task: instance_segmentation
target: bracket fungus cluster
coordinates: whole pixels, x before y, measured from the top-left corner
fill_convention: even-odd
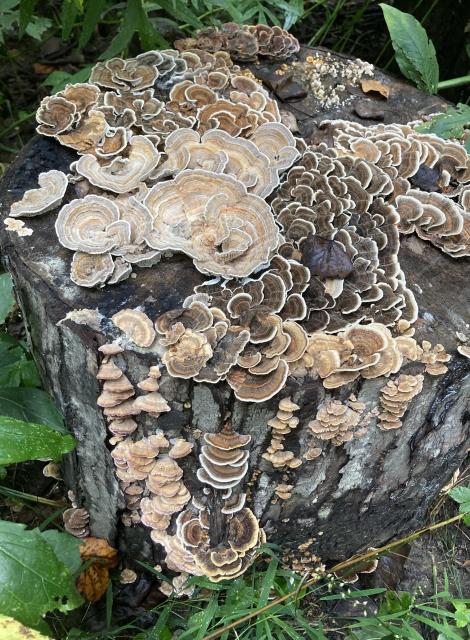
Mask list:
[[[114,341],[101,345],[97,378],[101,386],[97,401],[109,425],[111,452],[126,508],[123,523],[150,527],[152,540],[165,551],[167,568],[178,573],[174,590],[180,590],[187,574],[204,575],[216,581],[242,574],[266,538],[252,509],[244,484],[248,472],[250,435],[235,432],[227,422],[219,432],[199,434],[188,424],[188,440],[165,433],[158,417],[172,410],[173,397],[166,399],[159,389],[168,376],[222,387],[243,403],[261,403],[277,397],[290,378],[318,380],[327,395],[306,424],[312,441],[303,455],[288,451],[286,437],[296,438],[300,407],[282,394],[276,415],[268,421],[270,441],[263,457],[283,479],[275,491],[278,499],[287,500],[292,494],[289,471],[318,457],[329,443],[338,447],[361,435],[373,417],[380,430],[394,430],[430,375],[444,375],[450,356],[443,347],[414,336],[419,309],[400,262],[400,237],[414,233],[455,259],[470,255],[470,158],[461,144],[416,132],[412,125],[365,126],[340,120],[324,122],[309,145],[283,124],[276,99],[252,72],[236,64],[264,57],[287,60],[298,68],[298,41],[279,27],[229,25],[177,42],[177,50],[150,51],[128,60],[117,58],[96,64],[87,83],[72,85],[42,101],[37,113],[38,132],[77,152],[67,174],[55,170],[39,174],[37,187],[12,206],[6,227],[24,237],[33,232],[17,217],[53,216],[58,244],[71,251],[71,280],[80,287],[117,286],[137,268],[152,268],[158,280],[160,262],[173,256],[175,270],[185,260],[199,272],[193,293],[151,318],[139,308],[118,308],[96,326]],[[350,393],[333,396],[330,392],[356,380],[383,379],[379,406],[370,411]],[[68,528],[80,535],[89,528],[86,514],[76,510],[68,514]],[[136,375],[131,364],[143,354],[148,375]],[[468,358],[468,344],[461,343],[457,353]],[[400,372],[413,362],[413,375]]]

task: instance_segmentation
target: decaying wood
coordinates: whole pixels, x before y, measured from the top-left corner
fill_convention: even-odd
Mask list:
[[[218,432],[229,410],[235,430],[252,435],[249,487],[252,507],[271,542],[294,548],[314,537],[313,549],[325,560],[341,559],[365,547],[380,545],[423,524],[431,502],[462,461],[470,444],[470,360],[453,356],[446,375],[426,378],[423,390],[405,416],[402,429],[385,433],[372,426],[365,436],[340,447],[329,447],[325,456],[308,462],[288,473],[288,483],[296,488],[288,501],[275,500],[274,490],[284,476],[261,457],[271,439],[267,421],[276,414],[278,399],[260,405],[236,402],[225,385],[208,385],[162,376],[160,391],[173,409],[159,417],[156,424],[172,437],[183,436],[190,440],[196,430]],[[118,518],[124,504],[106,442],[106,424],[96,401],[100,391],[96,377],[99,347],[113,334],[108,318],[119,309],[141,307],[151,319],[180,304],[204,278],[182,255],[166,259],[151,269],[135,269],[135,276],[115,286],[92,290],[76,287],[69,278],[70,253],[57,243],[53,227],[56,211],[35,219],[33,236],[21,238],[0,228],[1,253],[6,267],[12,273],[34,353],[46,386],[55,399],[78,443],[76,451],[65,460],[65,482],[77,496],[77,502],[89,511],[91,533],[119,545],[125,557],[156,562],[159,558],[146,527],[124,527]],[[421,310],[417,324],[420,338],[442,343],[450,354],[456,355],[455,332],[468,333],[468,260],[454,260],[413,236],[402,239],[400,261]],[[325,112],[310,95],[288,84],[296,82],[295,74],[279,88],[272,84],[273,71],[280,65],[250,65],[253,74],[271,84],[283,108],[297,116],[300,132],[307,140],[317,135],[316,123],[326,118],[354,119],[363,123],[406,122],[442,108],[444,102],[376,70],[374,78],[392,87],[389,100],[364,94],[358,87],[347,87],[353,97],[348,105]],[[27,145],[2,182],[1,195],[4,215],[25,190],[33,187],[38,174],[52,168],[66,171],[75,154],[49,139],[36,137]],[[346,400],[353,392],[361,402],[376,401],[384,379],[361,380],[326,394],[320,380],[289,380],[286,391],[299,406],[300,426],[287,437],[286,448],[296,453],[300,444],[310,437],[307,427],[323,397]],[[120,353],[115,359],[134,384],[145,377],[149,366],[156,363],[155,354],[136,351]],[[102,324],[95,329],[64,318],[75,309],[98,309]],[[189,491],[196,485],[197,449],[181,462]],[[156,422],[149,416],[140,422],[141,435],[148,435]],[[403,368],[403,373],[417,373],[412,363]],[[315,51],[303,48],[301,56],[314,55]]]

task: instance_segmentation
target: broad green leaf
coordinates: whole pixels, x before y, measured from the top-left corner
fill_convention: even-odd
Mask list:
[[[383,3],[379,4],[383,11],[385,20],[389,31],[396,57],[397,63],[404,76],[416,83],[418,88],[434,94],[437,90],[439,70],[435,49],[425,30],[416,18],[409,14]]]
[[[0,416],[0,466],[35,459],[49,459],[58,460],[62,455],[71,451],[75,446],[75,442],[72,436],[59,433],[45,425],[26,422],[12,418]]]
[[[57,557],[52,547],[46,541],[38,529],[26,530],[24,525],[0,520],[0,610],[6,615],[10,615],[23,624],[35,628],[41,623],[43,615],[50,611],[57,610],[65,612],[75,608],[81,604],[82,600],[75,587],[74,581],[67,568]]]
[[[0,388],[0,416],[12,417],[25,422],[33,422],[39,424],[44,424],[61,433],[69,433],[64,425],[63,418],[49,397],[47,393],[39,389],[19,387],[9,388]]]
[[[0,613],[0,638],[3,640],[50,640],[48,637],[30,628],[26,627],[16,620],[11,617],[2,615]]]
[[[44,34],[52,25],[52,21],[47,18],[39,16],[33,16],[32,20],[27,26],[25,30],[28,35],[34,39],[41,40]]]
[[[13,293],[13,285],[11,277],[9,273],[4,273],[0,275],[0,324],[3,324],[14,305],[15,301]]]
[[[455,501],[459,504],[468,503],[470,502],[470,487],[460,486],[456,486],[449,491],[449,496]]]
[[[52,529],[51,530],[41,531],[41,534],[46,541],[52,548],[58,559],[65,565],[72,576],[76,576],[80,570],[82,564],[79,549],[82,542],[81,540],[65,532]]]
[[[92,65],[88,65],[74,74],[72,74],[62,71],[55,71],[48,75],[42,84],[51,87],[51,93],[56,93],[64,88],[68,84],[86,82],[89,78],[92,69]]]
[[[60,20],[62,27],[62,31],[61,36],[62,40],[67,41],[69,38],[75,24],[76,19],[79,11],[79,6],[77,6],[77,2],[74,0],[62,0],[62,6],[61,11]]]
[[[434,134],[445,139],[453,138],[462,139],[470,126],[470,105],[460,103],[455,107],[450,107],[445,113],[439,114],[427,121],[419,125],[415,128],[418,132]],[[470,135],[464,145],[470,155]]]
[[[26,28],[30,22],[32,18],[37,4],[37,0],[21,0],[20,5],[19,29],[19,33],[20,39],[24,34]]]
[[[131,41],[135,33],[138,33],[141,45],[144,50],[160,47],[164,47],[169,46],[167,42],[152,26],[142,5],[142,0],[127,0],[127,7],[122,19],[120,29],[111,42],[110,45],[100,57],[101,61],[115,56],[122,53]]]
[[[101,16],[107,4],[107,0],[86,0],[85,5],[85,13],[82,28],[80,35],[78,44],[79,48],[83,48],[88,42],[92,35],[95,28],[98,24],[101,18]]]

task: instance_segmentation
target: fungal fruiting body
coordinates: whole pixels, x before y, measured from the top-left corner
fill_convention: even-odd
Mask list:
[[[167,568],[181,573],[170,589],[183,592],[185,575],[204,575],[216,581],[242,574],[265,539],[243,486],[248,472],[250,435],[237,433],[227,424],[217,433],[205,433],[200,441],[162,432],[158,420],[173,407],[162,390],[167,376],[212,385],[224,382],[239,402],[262,403],[281,394],[289,377],[318,379],[328,394],[307,423],[311,441],[303,455],[286,448],[298,424],[300,407],[284,394],[268,424],[272,435],[262,463],[285,475],[276,488],[276,499],[287,500],[293,495],[288,472],[321,455],[329,444],[340,447],[362,434],[374,414],[382,431],[398,428],[410,403],[421,391],[425,375],[444,375],[450,356],[443,346],[413,336],[419,309],[399,259],[400,238],[413,233],[455,259],[470,255],[470,159],[462,145],[417,132],[411,125],[381,124],[369,127],[341,120],[323,122],[309,145],[299,136],[293,114],[281,113],[270,92],[240,63],[266,58],[294,61],[295,74],[320,96],[321,79],[332,60],[298,60],[299,42],[280,27],[242,26],[229,23],[176,43],[177,50],[149,51],[128,60],[116,58],[96,64],[87,83],[71,85],[42,101],[37,112],[37,132],[77,152],[68,174],[52,170],[38,175],[38,187],[25,193],[3,221],[8,229],[26,237],[34,231],[17,218],[53,214],[57,241],[71,252],[71,280],[79,287],[117,286],[136,269],[153,268],[158,279],[159,262],[174,254],[183,254],[206,279],[185,299],[153,317],[151,295],[140,307],[118,308],[107,318],[95,316],[93,327],[111,334],[100,350],[98,403],[107,419],[114,462],[125,505],[123,524],[149,527],[152,540],[165,551]],[[383,379],[379,408],[367,413],[365,405],[349,394],[347,401],[332,398],[329,391],[359,380]],[[145,376],[136,377],[126,358],[130,350],[154,359]],[[78,536],[88,531],[87,513],[81,509],[67,512],[67,527]],[[355,61],[355,67],[342,69],[345,78],[356,82],[373,72],[372,66]],[[201,492],[191,496],[184,478],[192,458]],[[214,521],[224,522],[226,538],[214,541]],[[420,371],[414,375],[401,372],[409,362]],[[459,344],[458,355],[469,357],[468,345]]]

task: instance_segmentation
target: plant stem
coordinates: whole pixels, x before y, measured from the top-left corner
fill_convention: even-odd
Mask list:
[[[437,89],[439,90],[470,84],[470,75],[467,75],[456,78],[444,81],[438,82]]]
[[[57,501],[51,500],[37,496],[12,489],[6,487],[0,486],[0,493],[9,497],[15,498],[31,502],[43,504],[48,506],[57,507],[64,507],[64,505],[61,501]]]
[[[340,570],[351,567],[362,561],[374,558],[381,554],[391,550],[406,543],[411,542],[426,533],[434,531],[459,521],[467,514],[460,514],[445,520],[434,524],[414,532],[400,539],[381,547],[353,557],[347,560],[334,565],[326,574],[331,576]],[[298,588],[293,591],[289,592],[282,596],[273,600],[266,605],[205,636],[202,640],[214,640],[237,626],[254,618],[287,600],[294,598],[298,595],[299,590]],[[320,580],[323,576],[320,577],[316,576],[302,584],[302,588],[311,586]]]

